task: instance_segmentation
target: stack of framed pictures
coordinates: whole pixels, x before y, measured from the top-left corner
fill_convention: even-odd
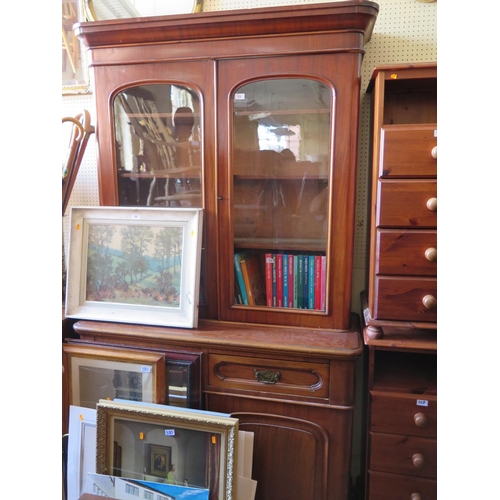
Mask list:
[[[183,410],[170,406],[122,400],[111,401],[100,400],[96,410],[72,406],[70,410],[70,420],[68,474],[68,500],[78,500],[86,495],[106,496],[118,499],[130,498],[127,494],[139,492],[142,498],[160,500],[188,498],[194,500],[236,500],[237,450],[238,442],[242,437],[238,430],[238,420],[225,414],[188,409]]]

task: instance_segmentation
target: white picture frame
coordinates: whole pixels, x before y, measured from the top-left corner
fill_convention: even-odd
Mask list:
[[[199,208],[115,207],[72,207],[70,221],[69,261],[67,275],[65,310],[66,317],[70,318],[187,328],[197,328],[198,316],[203,209]]]
[[[68,443],[67,466],[67,500],[78,500],[86,490],[87,475],[90,473],[95,473],[96,463],[96,409],[92,409],[78,406],[70,406]]]

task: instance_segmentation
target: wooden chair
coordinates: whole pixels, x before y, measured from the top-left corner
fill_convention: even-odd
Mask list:
[[[95,128],[91,124],[91,119],[90,114],[87,110],[83,110],[83,112],[78,114],[74,117],[64,117],[62,120],[63,123],[68,122],[72,123],[72,129],[66,158],[63,164],[62,181],[62,215],[64,216],[67,206],[86,147],[91,134],[95,132]]]

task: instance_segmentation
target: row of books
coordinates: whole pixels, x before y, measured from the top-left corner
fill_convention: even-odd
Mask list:
[[[247,305],[266,305],[265,287],[262,275],[261,264],[257,255],[250,255],[244,252],[234,253],[235,277],[235,303]]]
[[[319,254],[301,254],[265,253],[263,267],[257,255],[248,255],[244,252],[235,254],[235,271],[236,275],[235,286],[235,302],[248,305],[265,305],[269,307],[276,307],[318,310],[325,310],[326,284],[326,256]]]

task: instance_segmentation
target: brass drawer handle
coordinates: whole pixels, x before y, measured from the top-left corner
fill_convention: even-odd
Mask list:
[[[436,298],[432,295],[428,294],[430,295],[425,295],[422,300],[422,304],[428,309],[435,309],[437,306],[437,302]]]
[[[425,415],[425,414],[419,412],[414,415],[414,419],[415,423],[418,427],[423,428],[427,426],[428,422],[427,418]]]
[[[437,199],[438,198],[434,197],[427,200],[426,205],[429,211],[434,212],[438,211],[437,210]]]
[[[255,369],[254,370],[254,375],[258,382],[268,384],[274,384],[279,380],[280,376],[280,372],[272,372],[268,370],[264,370],[262,371]]]
[[[433,247],[430,247],[426,249],[425,254],[425,258],[430,262],[436,262],[437,260],[437,249]]]

